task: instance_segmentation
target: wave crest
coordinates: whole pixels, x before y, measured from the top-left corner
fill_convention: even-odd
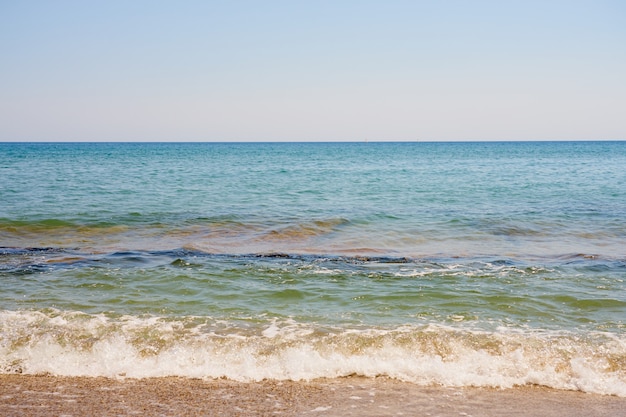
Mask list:
[[[626,396],[626,338],[615,334],[597,333],[584,335],[514,330],[503,328],[490,332],[430,324],[382,328],[351,328],[327,327],[299,323],[293,320],[258,319],[236,322],[200,317],[180,318],[90,315],[84,313],[49,311],[4,311],[0,313],[0,372],[78,376],[137,377],[175,376],[209,378],[227,378],[240,381],[277,380],[306,380],[357,375],[369,377],[386,376],[422,385],[505,387],[529,384],[543,385],[554,388]]]

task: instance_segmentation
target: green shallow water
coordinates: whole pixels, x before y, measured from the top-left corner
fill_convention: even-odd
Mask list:
[[[303,322],[326,323],[333,325],[394,326],[409,323],[467,323],[476,328],[493,329],[501,325],[542,329],[601,330],[623,332],[625,324],[626,296],[623,290],[626,265],[623,261],[594,260],[574,258],[567,263],[545,264],[498,259],[420,259],[377,257],[336,257],[301,255],[214,255],[190,251],[146,252],[123,252],[101,255],[82,254],[77,252],[52,250],[5,251],[3,268],[0,272],[5,290],[0,300],[5,307],[15,309],[34,309],[45,307],[90,313],[125,314],[150,314],[162,316],[204,316],[238,319],[254,317],[293,318]]]

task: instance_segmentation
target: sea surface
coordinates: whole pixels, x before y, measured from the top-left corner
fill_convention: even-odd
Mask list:
[[[350,376],[385,376],[422,385],[506,387],[535,384],[561,389],[626,396],[626,142],[489,142],[481,143],[0,143],[0,373],[129,377],[176,376],[256,381],[266,379],[295,381]]]

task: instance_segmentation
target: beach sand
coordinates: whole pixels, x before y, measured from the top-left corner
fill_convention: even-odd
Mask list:
[[[20,375],[0,375],[0,416],[134,416],[138,415],[165,416],[393,416],[397,415],[412,416],[570,416],[626,416],[626,398],[588,394],[572,391],[562,391],[533,386],[507,389],[423,387],[385,378],[376,379],[353,377],[306,382],[272,381],[245,383],[226,380],[209,380],[176,378],[122,379]]]

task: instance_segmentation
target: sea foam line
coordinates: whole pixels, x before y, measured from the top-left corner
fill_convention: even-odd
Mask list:
[[[145,377],[174,376],[206,378],[227,378],[239,381],[280,380],[306,380],[357,375],[370,377],[385,376],[422,385],[505,387],[530,384],[543,385],[554,388],[626,396],[626,337],[614,334],[565,334],[503,329],[494,332],[476,331],[440,325],[402,326],[390,329],[370,328],[328,328],[286,320],[270,320],[257,326],[246,327],[232,322],[193,317],[175,320],[156,317],[109,317],[71,312],[2,311],[0,315],[0,372],[72,376]]]

